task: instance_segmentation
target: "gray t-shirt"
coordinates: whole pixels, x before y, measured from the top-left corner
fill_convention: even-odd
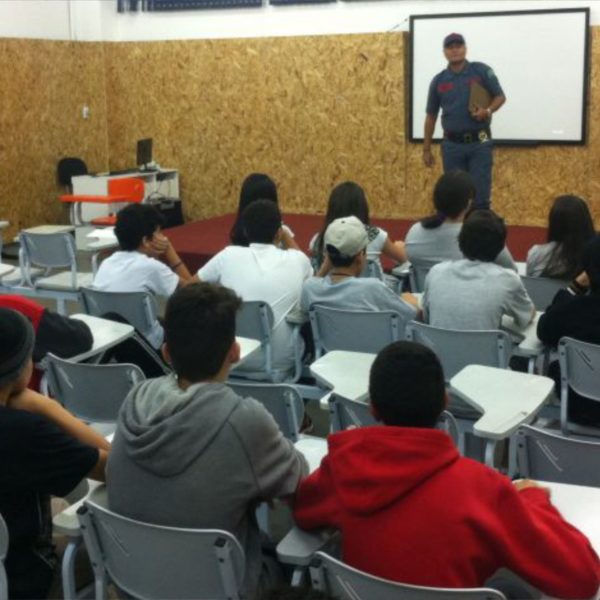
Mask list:
[[[308,319],[308,310],[312,305],[317,304],[347,310],[376,311],[395,311],[408,322],[416,317],[417,313],[416,308],[404,301],[391,290],[380,280],[373,278],[366,278],[348,277],[334,283],[329,275],[323,278],[312,277],[304,283],[301,295],[300,306],[305,320]]]
[[[530,322],[533,312],[533,304],[517,274],[496,264],[463,259],[456,261],[449,261],[440,263],[431,269],[426,279],[423,300],[424,319],[434,327],[463,330],[492,330],[500,328],[502,316],[505,314],[513,317],[517,326],[524,327]]]
[[[409,261],[415,266],[430,267],[442,261],[463,259],[463,255],[458,245],[458,236],[462,227],[462,223],[444,222],[439,227],[431,229],[424,228],[421,223],[417,221],[409,230],[405,239],[406,251]],[[507,247],[505,247],[496,259],[495,263],[506,268],[517,271],[516,265]]]
[[[542,276],[547,267],[551,257],[556,248],[556,242],[549,242],[545,244],[535,245],[531,247],[527,254],[526,271],[527,276],[538,277]],[[559,274],[565,277],[569,267],[565,263],[560,263],[556,266],[558,271],[563,270]]]

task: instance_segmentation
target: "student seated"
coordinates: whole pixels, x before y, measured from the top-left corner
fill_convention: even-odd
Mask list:
[[[231,245],[248,247],[250,243],[248,239],[242,217],[245,210],[249,205],[257,200],[270,200],[278,205],[278,194],[276,184],[268,175],[260,173],[252,173],[246,177],[242,184],[239,200],[237,216],[230,232],[230,239]],[[294,239],[294,234],[290,228],[282,223],[282,230],[279,245],[282,249],[286,249],[291,248],[299,250],[299,246]]]
[[[274,327],[272,332],[273,366],[277,377],[283,381],[293,369],[295,352],[292,334],[292,325],[286,322],[286,317],[299,300],[303,282],[312,274],[310,262],[303,252],[293,249],[283,250],[279,246],[282,235],[281,215],[277,204],[269,200],[258,200],[249,205],[242,215],[247,237],[250,243],[248,247],[230,246],[220,252],[198,271],[198,278],[202,281],[218,283],[233,290],[245,301],[264,301],[271,306],[274,316]],[[256,373],[262,369],[264,358],[262,351],[257,351],[235,373]]]
[[[443,174],[438,180],[433,191],[433,204],[436,212],[431,216],[425,218],[411,226],[405,238],[405,246],[408,259],[412,265],[427,268],[445,260],[459,260],[464,257],[458,245],[458,238],[464,220],[475,196],[475,186],[470,175],[464,171],[456,170]],[[509,251],[505,246],[494,261],[501,266],[517,271],[517,267]]]
[[[500,328],[503,314],[511,316],[519,327],[525,327],[535,315],[535,308],[516,272],[503,268],[494,262],[505,245],[506,229],[504,221],[490,210],[475,210],[465,221],[459,233],[459,247],[465,258],[439,263],[432,268],[426,277],[423,300],[424,319],[435,327],[464,330],[495,330]]]
[[[110,508],[123,515],[146,522],[177,527],[224,529],[234,534],[241,544],[246,556],[245,588],[250,598],[256,589],[261,569],[261,539],[253,512],[259,502],[292,496],[300,480],[307,472],[307,463],[290,441],[285,439],[270,414],[255,400],[238,396],[225,384],[231,367],[239,360],[239,346],[235,340],[235,317],[242,301],[229,289],[209,283],[197,283],[179,290],[168,300],[165,317],[165,356],[173,366],[174,374],[140,383],[128,396],[121,409],[108,466],[108,492]]]
[[[556,346],[563,336],[590,343],[600,345],[600,235],[596,235],[584,248],[581,263],[583,270],[572,282],[569,287],[557,292],[551,304],[540,317],[537,327],[537,337],[548,346]],[[583,398],[571,390],[569,400],[569,419],[582,424],[600,426],[600,404],[595,401]],[[558,391],[560,388],[560,372],[558,362],[550,364],[549,375],[555,379]]]
[[[35,342],[33,327],[26,317],[11,309],[0,308],[0,465],[0,512],[6,523],[9,535],[9,548],[5,564],[8,578],[9,598],[44,598],[47,594],[57,566],[57,558],[52,541],[52,527],[50,507],[50,495],[65,496],[74,489],[81,480],[87,477],[103,481],[107,452],[110,446],[105,439],[74,417],[55,401],[27,388],[33,369],[32,356]]]
[[[370,224],[369,207],[365,193],[361,186],[351,181],[347,181],[335,186],[330,195],[327,210],[321,231],[312,238],[309,244],[309,250],[312,256],[313,266],[320,276],[325,276],[332,266],[328,263],[325,245],[325,233],[328,227],[334,220],[345,217],[353,216],[357,218],[363,223],[368,235],[367,258],[374,261],[381,267],[380,258],[382,254],[399,263],[406,262],[406,255],[403,241],[393,242],[386,231]]]
[[[570,195],[563,195],[555,199],[549,214],[547,240],[546,244],[534,245],[529,251],[527,257],[527,275],[569,280],[577,276],[581,271],[584,245],[595,236],[594,225],[587,204],[582,198]]]
[[[348,430],[330,435],[328,439],[329,452],[317,470],[301,483],[296,498],[294,515],[298,525],[304,529],[333,527],[341,531],[343,560],[351,566],[376,576],[407,584],[447,588],[480,587],[500,568],[508,569],[548,595],[563,598],[588,598],[595,594],[600,583],[600,561],[585,536],[565,521],[550,501],[549,491],[532,481],[511,481],[491,468],[459,455],[449,436],[434,427],[446,403],[444,375],[438,359],[429,348],[410,342],[395,342],[379,353],[371,369],[369,387],[371,412],[382,425]]]
[[[115,230],[120,249],[101,263],[93,282],[93,287],[102,291],[115,292],[133,292],[142,291],[162,297],[169,297],[177,287],[188,284],[192,277],[166,236],[160,232],[164,219],[155,207],[147,204],[131,204],[118,212]],[[150,332],[146,332],[147,339],[155,349],[160,349],[163,341],[163,328],[156,320]]]
[[[320,305],[347,310],[376,311],[393,311],[399,314],[406,323],[417,316],[416,300],[408,294],[404,295],[404,300],[399,297],[380,280],[375,278],[360,278],[367,260],[368,233],[363,224],[357,217],[352,216],[334,220],[325,231],[324,245],[331,268],[327,276],[311,278],[305,282],[302,291],[300,306],[304,320],[308,319],[308,311],[312,305]]]
[[[31,323],[34,329],[35,337],[35,343],[33,351],[33,363],[39,363],[49,352],[59,357],[70,358],[89,350],[93,344],[93,336],[87,324],[82,321],[61,315],[50,310],[29,298],[17,295],[1,294],[0,299],[0,307],[13,309],[24,315]],[[42,373],[39,369],[35,369],[28,386],[38,392]]]

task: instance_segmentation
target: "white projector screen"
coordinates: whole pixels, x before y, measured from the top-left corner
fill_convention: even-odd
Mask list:
[[[492,134],[496,142],[507,144],[536,144],[540,143],[585,144],[589,33],[589,8],[553,10],[410,16],[410,43],[409,135],[410,141],[422,141],[428,88],[433,77],[447,66],[442,47],[444,37],[451,32],[461,33],[465,37],[468,61],[485,63],[494,68],[508,101],[493,117]],[[438,115],[434,139],[440,140],[443,135]]]

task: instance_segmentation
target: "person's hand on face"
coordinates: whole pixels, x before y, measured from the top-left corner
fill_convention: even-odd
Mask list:
[[[152,251],[155,256],[161,256],[165,254],[169,248],[170,242],[167,237],[160,232],[155,232],[152,237],[151,241],[151,245]]]

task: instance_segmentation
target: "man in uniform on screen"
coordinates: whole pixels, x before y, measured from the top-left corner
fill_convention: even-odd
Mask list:
[[[502,106],[506,99],[497,77],[492,68],[482,62],[470,62],[466,60],[466,47],[464,37],[458,33],[451,33],[444,38],[443,47],[448,66],[434,77],[429,87],[424,132],[423,161],[427,167],[432,167],[434,163],[431,145],[438,113],[441,106],[444,137],[441,147],[444,172],[459,169],[468,172],[476,184],[475,206],[479,208],[490,208],[491,181],[493,158],[490,126],[492,114]]]

